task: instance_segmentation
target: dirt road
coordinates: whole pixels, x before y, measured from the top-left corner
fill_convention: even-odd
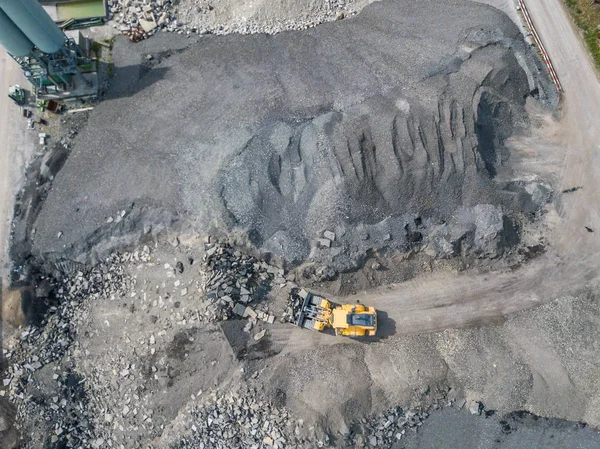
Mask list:
[[[514,271],[481,275],[474,273],[424,276],[409,282],[387,288],[378,294],[361,293],[355,298],[373,305],[387,314],[389,321],[381,323],[383,335],[428,332],[487,323],[502,320],[503,316],[550,301],[562,295],[571,294],[597,282],[597,275],[600,223],[599,211],[600,193],[597,188],[600,180],[600,131],[596,125],[600,120],[600,84],[589,56],[580,37],[575,31],[568,13],[560,0],[529,0],[527,4],[538,31],[551,56],[565,91],[557,119],[551,119],[537,131],[551,142],[554,149],[549,148],[548,153],[554,152],[559,154],[530,154],[530,163],[542,165],[551,159],[559,164],[553,166],[556,191],[560,191],[579,185],[582,189],[573,193],[558,195],[548,214],[550,254]],[[518,151],[527,152],[528,139],[514,143]]]
[[[594,233],[580,231],[586,226],[594,229],[600,225],[598,207],[600,196],[597,187],[600,174],[600,131],[597,126],[600,115],[600,85],[590,57],[579,34],[575,32],[571,19],[561,0],[528,0],[527,4],[536,27],[552,59],[565,91],[562,108],[563,115],[561,121],[564,126],[564,164],[561,175],[562,188],[569,188],[576,185],[584,187],[576,194],[564,199],[558,212],[560,217],[553,229],[552,243],[564,255],[593,254],[597,252],[600,244]]]
[[[24,164],[33,152],[33,136],[25,134],[26,123],[19,113],[19,108],[6,96],[10,85],[18,84],[25,87],[27,84],[18,66],[6,53],[4,49],[0,48],[0,277],[5,278],[9,267],[9,260],[7,254],[14,198],[19,181],[22,175]]]

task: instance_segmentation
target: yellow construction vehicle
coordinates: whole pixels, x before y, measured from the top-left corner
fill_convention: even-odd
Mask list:
[[[353,337],[362,337],[375,336],[377,331],[377,312],[374,307],[370,307],[360,304],[345,304],[341,305],[333,303],[326,299],[315,295],[309,292],[302,292],[305,294],[303,303],[297,323],[298,326],[309,329],[323,332],[332,331],[337,335]]]

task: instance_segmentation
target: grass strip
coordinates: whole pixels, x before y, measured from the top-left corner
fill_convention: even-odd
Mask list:
[[[600,1],[586,0],[564,0],[572,15],[577,26],[582,30],[585,43],[593,58],[596,67],[600,70]]]

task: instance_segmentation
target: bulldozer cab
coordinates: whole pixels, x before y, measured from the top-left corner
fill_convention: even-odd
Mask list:
[[[371,327],[375,326],[375,315],[367,313],[354,313],[352,314],[348,314],[347,321],[348,326],[366,326]]]

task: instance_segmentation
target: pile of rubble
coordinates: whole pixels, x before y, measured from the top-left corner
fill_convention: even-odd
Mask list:
[[[354,8],[351,1],[341,0],[333,1],[327,0],[320,4],[307,5],[307,14],[302,17],[279,16],[250,18],[242,17],[235,19],[236,11],[227,11],[227,6],[220,5],[220,15],[215,15],[213,5],[205,0],[182,2],[170,0],[107,0],[113,27],[127,36],[134,42],[147,38],[160,31],[189,35],[193,33],[202,34],[212,33],[220,35],[233,33],[246,34],[264,33],[269,34],[292,30],[302,30],[326,22],[343,19],[347,15],[354,14]],[[185,24],[183,18],[187,20]]]
[[[16,345],[2,350],[9,365],[0,390],[0,396],[8,396],[18,407],[18,422],[24,435],[32,434],[26,427],[53,425],[53,430],[45,444],[51,443],[67,447],[88,447],[95,440],[92,415],[89,411],[85,385],[86,379],[80,377],[75,370],[74,356],[81,352],[74,342],[79,325],[88,319],[88,306],[93,300],[114,298],[129,290],[132,280],[124,271],[123,264],[131,260],[142,261],[148,254],[137,252],[133,254],[113,254],[92,269],[85,272],[80,271],[73,274],[59,273],[58,268],[68,268],[73,264],[57,263],[57,277],[43,277],[39,279],[38,289],[50,292],[45,304],[47,312],[40,326],[29,326],[23,330]],[[49,388],[54,392],[50,401],[45,400],[43,391]]]
[[[201,390],[184,400],[175,425],[166,427],[164,412],[157,407],[157,395],[164,393],[183,366],[176,353],[179,341],[192,342],[198,337],[196,323],[214,319],[192,319],[198,312],[199,297],[186,292],[190,282],[180,278],[182,274],[198,276],[178,261],[173,265],[161,262],[145,245],[142,250],[121,254],[113,254],[90,270],[71,262],[58,262],[54,275],[38,278],[38,295],[43,298],[46,291],[47,310],[41,325],[24,328],[18,341],[3,350],[9,365],[0,387],[0,396],[7,396],[18,408],[17,424],[22,434],[33,436],[25,447],[100,448],[140,447],[143,441],[163,439],[165,444],[159,447],[215,449],[237,447],[251,449],[331,447],[327,438],[318,439],[313,429],[304,430],[302,420],[293,420],[286,410],[265,401],[259,393],[244,386],[207,393]],[[226,243],[212,243],[208,239],[199,273],[205,281],[195,280],[202,302],[220,310],[223,318],[243,308],[250,329],[258,320],[273,322],[274,318],[263,303],[256,303],[272,283],[286,284],[284,271],[236,250]],[[390,447],[410,431],[416,431],[429,413],[404,411],[398,408],[360,421],[361,433],[348,436],[347,443],[360,447]],[[147,270],[161,271],[167,268],[166,278],[175,278],[174,287],[184,282],[176,298],[164,296],[164,308],[150,305],[156,302],[145,279]],[[282,319],[295,321],[306,292],[294,287],[289,296],[290,303]],[[120,327],[115,317],[100,323],[97,318],[99,306],[102,314],[117,307],[125,307],[129,312]],[[138,317],[147,316],[151,306],[157,319],[144,326],[142,333],[135,328]],[[170,314],[179,314],[190,314],[186,320],[172,319]],[[108,343],[106,337],[124,332],[123,341],[118,336]],[[265,335],[264,329],[253,337],[257,341]],[[100,345],[89,345],[94,341],[100,341]],[[188,355],[182,351],[181,361]],[[140,313],[134,319],[134,309]],[[114,311],[122,319],[123,313]]]
[[[182,24],[173,18],[172,5],[171,0],[153,0],[149,1],[131,0],[108,0],[108,4],[112,18],[114,27],[135,42],[151,36],[159,29],[173,32],[178,31],[183,34],[181,27]]]
[[[409,432],[415,432],[423,425],[423,421],[430,415],[425,411],[404,411],[400,406],[389,410],[383,413],[376,415],[369,419],[362,420],[364,434],[349,436],[348,443],[356,444],[361,440],[368,447],[373,447],[390,448],[395,443],[402,439]]]
[[[315,26],[321,23],[337,20],[353,15],[363,6],[360,1],[354,0],[282,0],[258,2],[253,3],[207,0],[180,0],[175,10],[176,17],[184,22],[188,28],[196,29],[200,32],[207,32],[215,34],[227,34],[231,33],[248,34],[260,33],[275,34],[283,31],[302,30]]]
[[[304,300],[306,297],[306,290],[296,288],[292,288],[288,296],[288,304],[281,318],[283,322],[297,323],[300,316],[300,314]]]
[[[297,445],[301,442],[295,436],[300,433],[301,422],[295,423],[290,417],[285,409],[278,408],[257,398],[256,391],[246,392],[229,392],[225,394],[212,393],[208,400],[202,404],[194,404],[190,410],[185,435],[178,443],[172,447],[182,449],[219,449],[242,448],[254,449],[265,448],[280,449],[285,448],[308,447]]]
[[[234,313],[244,316],[248,316],[247,305],[262,298],[269,289],[271,284],[285,285],[286,281],[284,270],[268,264],[234,249],[227,243],[219,242],[211,243],[209,238],[205,246],[205,252],[202,273],[207,278],[203,283],[202,288],[206,298],[216,306],[219,319],[226,319],[232,317]]]

